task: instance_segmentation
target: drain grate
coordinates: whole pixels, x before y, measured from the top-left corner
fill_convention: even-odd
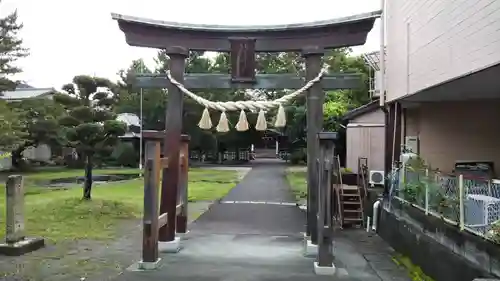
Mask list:
[[[297,204],[293,202],[285,202],[267,201],[222,201],[219,203],[224,204],[256,204],[275,205],[294,206],[298,205]]]

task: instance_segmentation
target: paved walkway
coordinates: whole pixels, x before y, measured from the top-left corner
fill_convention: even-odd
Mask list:
[[[183,249],[178,254],[162,254],[162,264],[159,270],[144,272],[126,272],[116,279],[122,281],[147,281],[151,280],[192,281],[251,281],[285,280],[289,281],[358,280],[368,281],[409,280],[393,278],[395,276],[404,276],[402,271],[390,261],[388,248],[374,237],[368,237],[365,232],[357,230],[351,235],[346,232],[336,236],[335,247],[337,271],[337,276],[316,276],[313,272],[313,258],[307,258],[302,255],[303,244],[301,234],[305,227],[305,214],[294,205],[293,198],[284,175],[285,171],[283,164],[278,160],[266,160],[258,163],[246,176],[221,202],[214,205],[196,221],[190,225],[190,232],[183,242]],[[378,263],[378,268],[373,267],[371,260]],[[364,245],[361,252],[357,244]]]
[[[284,173],[284,168],[280,160],[262,160],[257,162],[250,172],[243,179],[220,203],[215,205],[207,212],[202,215],[190,228],[193,234],[232,234],[287,235],[298,236],[304,229],[306,215],[294,205],[294,198],[286,181]],[[292,203],[289,205],[280,205],[271,203]]]

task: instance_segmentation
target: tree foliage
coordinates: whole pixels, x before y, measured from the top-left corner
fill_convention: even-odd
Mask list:
[[[151,70],[144,66],[144,62],[141,60],[134,60],[128,69],[118,72],[122,80],[117,83],[120,89],[119,92],[118,100],[115,106],[116,113],[133,113],[140,117],[140,109],[141,91],[143,98],[143,120],[144,129],[149,130],[164,130],[165,126],[165,117],[166,95],[164,94],[162,89],[138,89],[131,86],[134,81],[132,75],[139,73],[152,73]]]
[[[19,37],[19,32],[23,26],[18,20],[17,10],[0,19],[0,95],[5,91],[15,89],[17,83],[11,80],[11,76],[21,72],[21,69],[15,65],[17,60],[28,55],[28,50],[23,47],[23,41]],[[9,152],[16,149],[22,145],[25,134],[20,114],[9,107],[4,101],[0,101],[0,151]]]
[[[31,146],[36,146],[42,144],[47,144],[52,148],[56,148],[64,145],[64,138],[59,127],[58,119],[65,114],[64,108],[53,100],[44,98],[36,98],[32,99],[26,99],[19,101],[14,101],[9,103],[9,108],[16,113],[19,120],[22,137],[15,149],[12,150],[12,162],[14,167],[20,168],[22,153],[25,149]]]
[[[5,101],[0,100],[0,152],[4,153],[9,152],[16,149],[22,144],[25,134],[22,129],[23,127],[22,123],[20,119],[19,113],[14,111],[9,107]]]
[[[76,76],[71,83],[63,86],[64,93],[55,95],[54,99],[67,109],[67,114],[59,119],[59,124],[64,126],[64,131],[67,142],[67,146],[73,147],[83,154],[86,160],[85,177],[86,177],[83,198],[87,200],[91,199],[92,176],[93,158],[96,153],[106,151],[111,152],[113,147],[118,141],[118,137],[123,135],[126,131],[126,124],[116,120],[116,115],[112,110],[118,99],[115,94],[119,90],[118,86],[106,79],[87,76]]]
[[[328,131],[340,131],[340,119],[347,111],[355,108],[367,103],[370,99],[368,93],[369,71],[361,56],[352,56],[349,47],[329,51],[325,56],[324,61],[329,66],[329,72],[334,72],[357,73],[361,75],[362,83],[360,89],[330,91],[325,94],[325,102],[323,108],[324,121],[323,128]],[[287,109],[287,125],[283,132],[290,141],[293,149],[294,146],[304,146],[306,142],[306,115],[307,109],[305,96],[297,98]],[[303,75],[305,70],[302,62],[296,53],[293,60],[295,64],[287,69],[292,69],[297,73]]]
[[[330,91],[326,93],[324,109],[324,130],[339,130],[340,117],[349,110],[369,102],[368,89],[368,69],[361,57],[350,55],[350,49],[343,48],[330,51],[325,57],[325,62],[329,67],[330,72],[349,72],[362,73],[362,88],[355,90]],[[183,111],[183,132],[191,136],[190,148],[206,150],[213,145],[217,145],[217,149],[246,147],[258,140],[263,132],[257,132],[252,126],[248,132],[239,132],[234,129],[227,133],[218,133],[214,131],[202,131],[197,127],[203,108],[188,97],[185,97]],[[129,112],[138,114],[140,101],[139,89],[133,89],[129,86],[133,81],[128,78],[134,73],[163,73],[167,70],[169,58],[164,51],[160,51],[156,58],[157,66],[154,71],[145,68],[139,69],[143,62],[135,60],[128,69],[121,72],[122,80],[121,86],[127,93],[118,105],[119,112]],[[283,129],[272,128],[273,117],[277,113],[273,110],[267,114],[270,129],[287,136],[291,142],[300,146],[305,145],[306,127],[306,100],[304,94],[286,106],[287,126]],[[299,53],[260,53],[256,55],[258,73],[293,73],[303,76],[305,71],[303,59]],[[149,113],[144,115],[144,128],[162,130],[165,125],[165,112],[168,93],[162,90],[143,89],[143,111]],[[230,63],[229,53],[219,53],[214,57],[205,56],[203,52],[191,52],[186,63],[186,73],[229,73]],[[278,98],[288,93],[284,90],[273,90],[263,91],[249,95],[247,90],[232,90],[211,89],[198,91],[196,94],[212,101],[232,101],[245,99],[262,100],[270,100]],[[229,124],[234,127],[238,119],[239,112],[232,112],[228,114]],[[217,124],[220,114],[216,112],[211,112],[212,123]],[[257,114],[247,114],[250,124],[255,124]]]
[[[28,49],[23,47],[23,40],[19,37],[19,33],[23,26],[22,24],[18,22],[18,18],[17,11],[16,11],[0,19],[0,93],[9,90],[14,90],[17,83],[9,78],[15,74],[19,73],[22,71],[19,67],[15,65],[16,61],[21,58],[26,57],[29,53]]]

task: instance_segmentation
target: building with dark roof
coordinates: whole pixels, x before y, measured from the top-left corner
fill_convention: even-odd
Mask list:
[[[37,98],[47,98],[51,99],[56,91],[54,88],[36,88],[29,85],[20,83],[15,90],[11,91],[5,91],[0,95],[0,99],[8,101],[18,101],[26,99]]]

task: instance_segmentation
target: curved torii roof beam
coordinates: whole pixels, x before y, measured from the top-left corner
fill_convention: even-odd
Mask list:
[[[279,25],[245,26],[211,25],[188,24],[147,19],[117,14],[112,14],[112,18],[118,22],[120,28],[124,33],[128,44],[132,46],[146,47],[163,49],[168,47],[181,46],[191,50],[200,51],[210,51],[227,52],[231,51],[230,39],[255,39],[255,52],[301,51],[304,47],[311,46],[329,49],[351,46],[362,45],[366,42],[367,34],[373,27],[375,19],[380,18],[381,10],[357,15],[329,20],[306,23]]]

